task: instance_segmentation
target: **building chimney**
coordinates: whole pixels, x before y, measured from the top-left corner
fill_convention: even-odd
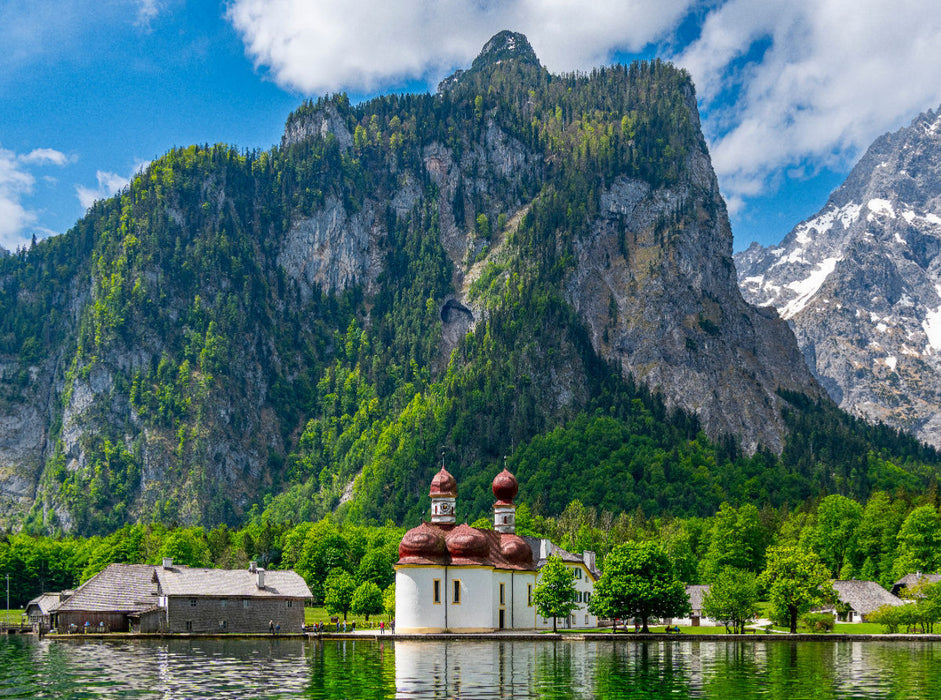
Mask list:
[[[165,569],[171,569],[172,567],[173,559],[169,557],[164,557],[162,561],[162,568]]]
[[[265,569],[259,569],[256,571],[257,577],[257,589],[265,589]]]
[[[583,553],[583,561],[585,565],[590,571],[594,572],[595,568],[595,552],[590,550],[585,550]]]
[[[255,561],[250,561],[249,563],[249,567],[248,569],[250,573],[255,573],[257,569],[257,566]]]

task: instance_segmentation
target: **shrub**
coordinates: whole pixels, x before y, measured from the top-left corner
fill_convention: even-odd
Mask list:
[[[833,631],[835,620],[833,615],[829,613],[807,613],[801,617],[801,623],[812,632],[820,632],[824,633]]]

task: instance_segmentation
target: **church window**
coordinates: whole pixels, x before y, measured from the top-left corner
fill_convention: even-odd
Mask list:
[[[453,580],[453,589],[452,604],[461,604],[461,593],[460,580]]]
[[[527,606],[532,607],[532,584],[527,584]]]
[[[433,579],[433,604],[441,604],[441,583],[440,579]]]
[[[582,577],[582,572],[580,568],[576,567],[575,570],[575,578],[577,579],[581,579]]]
[[[499,605],[505,605],[505,583],[499,583]]]
[[[197,604],[197,599],[195,598],[191,598],[189,602],[189,603],[191,607],[195,607]]]

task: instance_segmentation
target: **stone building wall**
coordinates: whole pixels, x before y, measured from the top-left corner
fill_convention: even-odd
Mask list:
[[[180,633],[268,633],[270,621],[279,626],[282,633],[300,633],[304,620],[304,599],[290,599],[266,597],[174,597],[168,597],[168,631]]]

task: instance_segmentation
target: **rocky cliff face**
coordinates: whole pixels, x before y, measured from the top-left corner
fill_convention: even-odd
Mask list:
[[[765,249],[755,245],[736,256],[739,281],[745,298],[757,305],[774,305],[792,327],[808,365],[839,406],[871,421],[879,421],[909,431],[935,446],[941,446],[941,257],[941,115],[930,112],[918,116],[906,129],[879,137],[818,214],[801,223],[777,246]]]
[[[590,327],[592,342],[600,354],[664,394],[669,405],[679,406],[696,414],[712,437],[726,433],[738,436],[747,452],[761,445],[780,452],[786,431],[780,413],[782,401],[777,392],[780,388],[818,397],[819,389],[805,368],[791,332],[776,314],[754,308],[743,300],[736,286],[731,255],[732,237],[728,219],[707,154],[698,149],[689,156],[690,178],[675,186],[654,190],[641,180],[618,179],[602,195],[599,216],[592,222],[590,234],[577,242],[576,267],[568,287],[569,298]],[[679,209],[690,212],[672,230],[664,232],[657,229]]]

